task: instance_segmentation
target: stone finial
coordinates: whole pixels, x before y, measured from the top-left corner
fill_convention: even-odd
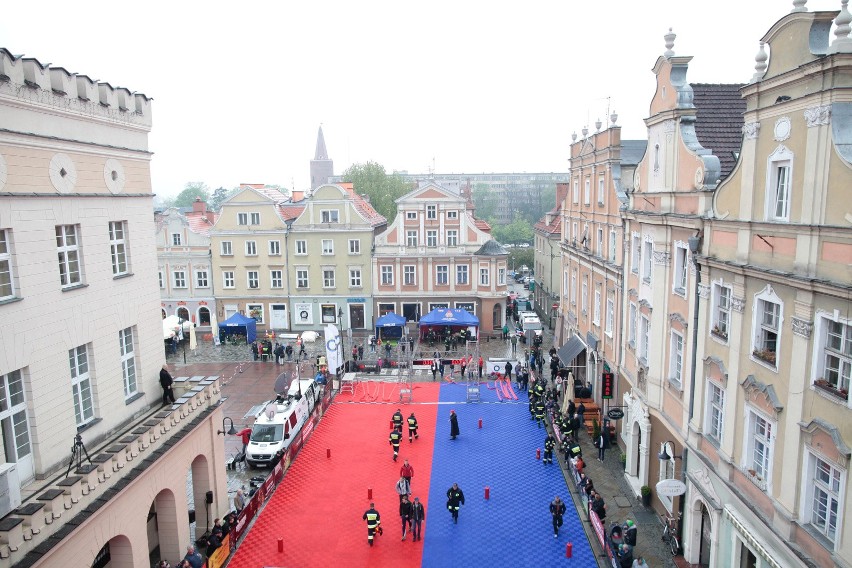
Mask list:
[[[766,72],[768,66],[767,65],[768,56],[765,50],[765,46],[764,42],[760,42],[759,50],[755,57],[755,72],[752,78],[752,82],[756,82],[761,80]]]
[[[575,132],[573,132],[571,136],[572,142],[575,142],[577,138],[577,133]]]
[[[610,114],[610,119],[613,126],[615,125],[617,121],[618,115],[616,112],[612,112],[611,116]]]
[[[663,55],[667,58],[674,56],[674,52],[672,49],[674,45],[674,41],[677,35],[673,33],[672,28],[669,28],[669,32],[664,35],[665,43],[666,50]]]
[[[803,12],[807,12],[807,8],[805,6],[808,0],[793,0],[794,7],[791,13]]]
[[[852,40],[849,36],[852,26],[849,25],[852,23],[852,16],[848,9],[848,0],[841,0],[841,9],[835,20],[835,38],[828,50],[828,53],[852,53]]]
[[[581,131],[584,138],[587,137],[589,131],[587,127],[585,125]]]
[[[601,120],[598,118],[595,123],[596,131],[599,132],[601,128],[602,124]]]

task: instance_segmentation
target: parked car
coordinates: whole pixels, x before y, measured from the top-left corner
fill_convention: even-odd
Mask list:
[[[530,287],[530,283],[533,279],[532,277],[528,276],[524,277],[522,281],[524,290],[525,289],[529,289]]]

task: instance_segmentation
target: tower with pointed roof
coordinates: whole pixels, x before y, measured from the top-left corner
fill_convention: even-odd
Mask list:
[[[315,155],[310,164],[311,187],[312,191],[329,182],[329,180],[333,175],[333,162],[328,156],[322,128],[320,124],[318,131],[317,141]]]

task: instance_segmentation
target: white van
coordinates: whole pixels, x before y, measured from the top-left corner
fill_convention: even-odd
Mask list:
[[[286,450],[312,413],[316,403],[321,398],[324,387],[312,379],[294,379],[289,387],[286,398],[280,395],[275,399],[264,403],[256,415],[246,454],[246,463],[251,470],[259,466],[269,466],[273,464],[276,453],[280,450]]]

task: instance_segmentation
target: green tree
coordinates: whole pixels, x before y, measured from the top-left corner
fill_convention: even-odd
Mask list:
[[[524,265],[531,269],[534,267],[534,249],[531,247],[527,248],[518,248],[510,249],[508,260],[508,266],[515,270]]]
[[[175,198],[172,204],[173,207],[191,207],[196,198],[200,197],[202,201],[209,202],[210,198],[210,191],[206,184],[202,182],[188,182],[185,187]]]
[[[214,191],[210,199],[208,204],[210,209],[215,211],[219,211],[223,202],[229,197],[234,194],[237,188],[232,189],[228,190],[221,186]]]
[[[532,226],[527,220],[517,215],[511,224],[505,225],[497,225],[492,227],[492,234],[496,240],[502,244],[509,244],[532,243],[533,239],[533,231]]]
[[[376,162],[369,161],[363,164],[357,163],[352,165],[343,173],[343,181],[353,183],[355,189],[359,194],[368,196],[374,209],[386,218],[390,224],[396,216],[397,208],[395,201],[410,191],[411,187],[397,174],[387,174],[384,167]]]
[[[484,219],[489,220],[495,217],[499,200],[497,192],[492,189],[490,185],[482,183],[475,184],[472,192],[472,196],[475,208],[475,216],[479,219]]]

